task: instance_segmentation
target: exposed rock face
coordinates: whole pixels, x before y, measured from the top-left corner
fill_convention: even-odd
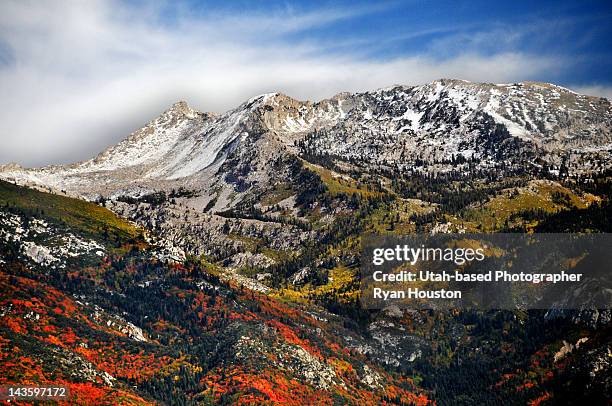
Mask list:
[[[55,269],[66,269],[73,258],[92,257],[99,259],[106,255],[105,248],[94,240],[81,238],[69,231],[60,229],[40,219],[29,220],[25,216],[6,212],[0,212],[0,244],[19,246],[19,252],[25,260],[34,265],[39,265]]]

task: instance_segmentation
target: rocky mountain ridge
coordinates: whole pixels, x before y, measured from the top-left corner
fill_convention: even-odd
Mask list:
[[[127,194],[133,196],[180,186],[202,190],[221,189],[226,198],[217,208],[231,207],[241,199],[226,199],[233,192],[240,194],[246,189],[259,186],[264,188],[280,174],[270,167],[271,162],[288,156],[309,157],[331,157],[335,162],[348,163],[369,170],[383,168],[398,171],[417,171],[423,173],[442,173],[454,170],[467,174],[477,170],[508,169],[537,170],[559,175],[559,171],[575,175],[599,172],[609,168],[612,148],[612,106],[609,100],[581,95],[555,85],[531,82],[502,85],[472,83],[459,80],[442,79],[422,86],[397,86],[370,92],[352,94],[344,93],[320,102],[302,102],[278,93],[257,96],[224,114],[200,113],[181,101],[118,144],[110,147],[93,159],[71,165],[29,169],[6,165],[0,168],[0,178],[30,184],[45,185],[92,199],[99,195],[109,197]]]

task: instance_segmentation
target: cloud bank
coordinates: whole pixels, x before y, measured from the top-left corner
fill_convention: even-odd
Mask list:
[[[451,41],[454,51],[445,55],[443,43],[424,51],[385,59],[365,58],[358,48],[345,52],[329,52],[334,45],[299,34],[378,11],[386,5],[354,7],[349,10],[332,8],[298,13],[288,9],[237,15],[215,12],[194,14],[189,9],[173,8],[172,19],[165,18],[169,5],[161,2],[143,9],[112,1],[94,1],[52,2],[4,1],[0,15],[0,86],[3,96],[0,100],[0,164],[12,161],[29,166],[71,162],[88,158],[126,136],[178,100],[187,100],[194,108],[204,111],[225,111],[260,93],[279,91],[299,99],[319,100],[341,91],[364,91],[396,84],[419,84],[446,77],[485,82],[509,82],[533,79],[557,70],[564,64],[559,58],[504,50],[497,52],[480,53],[471,46],[457,52],[458,35]],[[590,87],[586,92],[610,96],[610,89]]]

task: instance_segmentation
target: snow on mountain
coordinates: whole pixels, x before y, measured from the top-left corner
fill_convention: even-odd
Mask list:
[[[107,149],[95,158],[80,165],[76,169],[80,172],[108,170],[113,170],[158,161],[166,155],[183,135],[196,131],[196,123],[199,117],[199,113],[192,109],[184,102],[178,102],[144,127],[133,133],[127,138],[118,144]]]
[[[178,102],[158,117],[116,145],[110,147],[93,159],[67,166],[53,166],[37,169],[25,169],[15,165],[0,166],[2,178],[30,184],[50,186],[51,188],[82,192],[87,190],[91,184],[110,184],[112,190],[135,182],[144,185],[153,182],[162,182],[191,176],[209,167],[229,152],[228,146],[238,138],[245,135],[247,127],[242,123],[250,110],[247,103],[223,115],[195,111],[184,102]]]
[[[488,84],[446,79],[419,86],[398,86],[357,94],[341,93],[332,98],[315,103],[298,101],[278,93],[265,94],[250,99],[235,109],[223,114],[201,113],[180,101],[145,126],[91,160],[67,166],[52,166],[39,169],[26,169],[13,165],[0,166],[0,178],[29,184],[42,185],[80,195],[111,194],[121,190],[153,190],[186,185],[203,189],[218,186],[227,187],[227,178],[244,177],[246,186],[270,179],[270,162],[283,155],[327,155],[342,160],[353,160],[369,165],[394,165],[402,168],[420,166],[426,171],[435,164],[460,155],[468,159],[478,159],[477,166],[491,166],[501,159],[520,162],[526,154],[518,155],[518,148],[530,150],[532,156],[558,166],[563,162],[583,163],[585,170],[602,170],[610,166],[612,138],[612,108],[609,100],[577,94],[567,89],[551,84],[528,82],[512,84]],[[222,172],[237,171],[241,173],[232,175]]]
[[[607,146],[612,138],[612,110],[609,100],[580,95],[555,85],[531,82],[499,85],[472,83],[464,81],[443,79],[422,86],[410,87],[398,86],[371,92],[342,96],[335,106],[338,119],[328,126],[319,126],[316,132],[305,138],[305,149],[311,154],[330,154],[347,159],[411,167],[418,161],[426,161],[426,166],[436,161],[449,160],[454,156],[474,157],[492,165],[501,159],[497,150],[506,144],[515,149],[517,142],[532,150],[534,155],[558,165],[565,159],[573,160],[572,154],[584,155],[595,148],[601,153],[598,163],[604,165],[609,162],[610,150]],[[289,118],[285,130],[296,131],[295,123],[311,123],[309,118],[318,115],[309,110]],[[329,106],[329,100],[313,105],[314,110]],[[510,157],[517,152],[510,149],[504,152]],[[500,142],[507,137],[514,138],[513,142]],[[342,104],[342,118],[337,108]],[[299,130],[309,130],[304,124]]]

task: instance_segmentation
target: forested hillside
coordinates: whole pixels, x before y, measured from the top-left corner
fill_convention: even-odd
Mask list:
[[[599,403],[610,389],[607,376],[610,327],[602,315],[568,315],[552,318],[542,311],[435,311],[399,313],[361,310],[358,300],[359,237],[367,232],[396,233],[428,228],[443,218],[450,227],[501,230],[560,230],[572,223],[573,231],[605,232],[610,223],[600,221],[609,213],[609,181],[602,177],[586,189],[557,183],[513,181],[514,188],[486,186],[497,194],[480,198],[477,190],[454,195],[457,202],[473,202],[452,207],[438,203],[423,204],[363,182],[338,181],[316,166],[310,166],[317,188],[303,190],[301,199],[319,201],[322,208],[343,207],[352,214],[339,216],[332,226],[322,229],[319,241],[298,254],[277,255],[278,262],[267,270],[269,278],[256,278],[257,268],[225,269],[222,259],[189,256],[182,262],[168,261],[163,247],[138,228],[94,204],[1,183],[2,248],[2,383],[67,383],[78,403],[103,402],[188,404],[220,402],[357,403],[426,404],[432,399],[440,403],[503,403],[510,396],[516,404],[545,401],[562,404],[577,393]],[[264,240],[237,235],[260,252],[272,252]],[[242,213],[240,208],[224,215],[229,221],[236,216],[266,220],[262,212]],[[589,375],[595,365],[603,372]],[[314,222],[319,214],[314,210],[309,213]],[[316,221],[305,229],[317,230]],[[528,196],[526,189],[539,192]],[[308,268],[315,260],[320,266]]]

